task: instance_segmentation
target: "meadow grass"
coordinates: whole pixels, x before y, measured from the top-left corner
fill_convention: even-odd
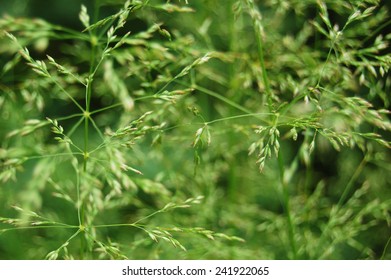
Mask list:
[[[389,11],[382,1],[279,1],[229,0],[223,5],[217,1],[186,1],[131,0],[85,2],[80,7],[78,29],[42,19],[4,15],[0,20],[0,49],[2,65],[0,89],[1,126],[0,171],[1,193],[0,259],[14,259],[255,259],[388,259],[390,255],[390,142],[389,101],[390,80]]]

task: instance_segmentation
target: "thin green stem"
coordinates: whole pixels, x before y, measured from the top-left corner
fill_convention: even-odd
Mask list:
[[[254,25],[257,42],[258,50],[258,59],[259,59],[262,71],[262,75],[263,81],[265,85],[265,90],[269,100],[268,101],[270,107],[272,103],[271,96],[271,89],[269,80],[265,64],[264,57],[263,44],[262,35],[261,35],[259,26],[257,25],[255,21],[254,20]]]
[[[325,61],[319,74],[318,80],[316,86],[317,89],[320,85],[322,78],[323,74],[328,63],[331,56],[332,51],[334,48],[334,46],[335,42],[333,41],[328,53],[327,58],[326,56],[326,61]]]
[[[56,228],[65,228],[72,229],[79,228],[79,226],[71,225],[60,223],[56,223],[56,225],[49,225],[43,226],[45,225],[39,226],[28,226],[18,227],[3,229],[0,230],[0,233],[4,233],[9,231],[20,230],[26,230],[37,229]]]
[[[70,119],[72,118],[81,117],[84,115],[81,113],[76,113],[78,114],[74,114],[58,118],[55,118],[56,120],[61,121]]]
[[[133,223],[131,224],[115,224],[99,225],[93,226],[93,228],[103,228],[120,227],[133,227],[141,230],[147,233],[149,233],[143,226],[139,225],[135,224],[137,223]]]
[[[135,224],[135,225],[139,223],[139,222],[150,218],[160,213],[165,212],[165,210],[164,212],[161,208],[160,210],[154,212],[146,216],[141,218],[133,223],[131,224]]]
[[[332,211],[337,212],[345,201],[347,196],[351,189],[354,183],[362,172],[365,166],[368,161],[368,157],[366,154],[355,171],[351,177],[344,190],[336,206],[336,209],[332,207]],[[325,240],[330,229],[331,223],[330,225],[331,219],[331,217],[329,217],[329,221],[323,229],[321,234],[319,238],[319,244],[318,249],[315,255],[316,257],[317,255],[321,258],[324,254],[320,255],[318,251],[325,247],[320,245],[326,243],[326,241]]]
[[[108,245],[101,241],[96,238],[95,237],[94,235],[87,231],[85,231],[85,233],[89,238],[89,239],[93,241],[99,246],[107,253],[116,259],[127,259],[127,257],[121,254],[118,250],[114,249],[114,247],[110,245]]]
[[[210,90],[197,85],[193,85],[192,87],[197,90],[208,95],[220,100],[229,105],[247,114],[252,115],[253,115],[260,120],[263,124],[268,125],[269,123],[263,119],[257,116],[258,113],[254,113],[249,110],[246,108],[238,104],[219,94]],[[178,83],[183,85],[188,86],[186,83],[178,82]]]
[[[195,89],[208,95],[220,100],[229,105],[245,113],[250,114],[254,114],[246,108],[228,99],[221,95],[210,90],[197,85],[193,85]]]
[[[59,247],[54,251],[57,251],[58,252],[68,246],[69,242],[78,235],[81,231],[79,228],[75,233],[71,236]]]
[[[327,55],[326,60],[323,65],[322,68],[322,69],[319,75],[316,87],[319,87],[320,85],[321,80],[326,67],[330,59],[332,51],[334,50],[337,56],[338,53],[336,49],[335,50],[335,46],[338,40],[338,38],[343,32],[345,30],[349,23],[349,21],[347,21],[341,31],[339,31],[336,33],[334,38],[329,38],[332,40],[330,48]]]
[[[73,134],[83,121],[84,119],[84,117],[81,117],[73,126],[69,131],[67,134],[68,137],[70,138]],[[82,153],[83,152],[79,147],[78,151],[79,149]]]
[[[64,92],[71,101],[83,112],[84,112],[84,109],[68,92],[59,84],[60,83],[56,80],[51,76],[49,76],[49,77],[54,84],[63,92]]]
[[[132,223],[130,224],[111,224],[99,225],[95,225],[91,227],[93,228],[101,228],[118,227],[139,227],[136,224]]]
[[[90,75],[87,82],[85,94],[85,111],[88,112],[89,112],[90,106],[90,101],[92,93],[92,87],[93,77]],[[83,111],[84,113],[84,110]]]
[[[272,113],[252,113],[250,114],[245,114],[233,116],[217,119],[210,121],[204,123],[208,125],[211,124],[218,122],[222,122],[224,121],[236,119],[243,118],[255,117],[263,115],[269,116],[272,115],[276,115]]]
[[[97,71],[100,65],[104,58],[103,53],[99,62],[95,65],[96,59],[97,48],[99,43],[94,30],[88,29],[89,34],[91,47],[90,52],[90,64],[89,73],[86,86],[85,93],[85,110],[83,110],[84,124],[84,139],[83,162],[83,173],[87,172],[87,165],[89,157],[89,134],[90,110],[94,78]],[[81,198],[81,189],[80,191],[81,182],[78,178],[78,186],[77,190],[78,202],[78,217],[81,231],[84,231],[85,227],[85,212],[85,206]],[[81,246],[80,250],[81,258],[83,259],[87,249],[87,243],[85,233],[81,237]],[[99,0],[96,0],[94,5],[93,22],[97,22],[99,15]],[[108,42],[107,44],[105,50],[108,48]]]
[[[109,141],[107,140],[106,140],[100,144],[95,148],[90,151],[89,154],[90,155],[94,153],[107,146]]]
[[[59,31],[70,34],[71,36],[68,38],[72,39],[76,39],[80,40],[89,41],[89,37],[88,35],[84,35],[84,33],[81,33],[72,29],[57,25],[51,25],[51,26],[55,31]],[[57,34],[59,33],[54,33],[58,38],[63,40],[64,39],[63,34],[59,35]]]
[[[384,260],[386,256],[386,254],[390,245],[391,245],[391,236],[390,236],[383,250],[382,254],[380,258],[382,260]]]
[[[282,155],[280,152],[278,156],[278,160],[280,175],[280,179],[281,193],[283,201],[283,204],[286,214],[288,226],[288,234],[292,255],[293,259],[297,259],[298,257],[297,245],[295,235],[296,230],[295,227],[290,207],[290,203],[289,196],[288,186],[284,179],[284,175],[285,169]]]
[[[90,118],[86,117],[84,119],[84,154],[84,165],[83,170],[86,171],[87,165],[88,155],[88,151],[89,133],[89,119]]]
[[[344,190],[337,204],[337,207],[341,207],[342,205],[345,201],[355,182],[362,172],[364,168],[368,161],[368,154],[366,154],[362,160],[359,165],[356,169],[354,173],[351,177]]]
[[[82,153],[72,152],[68,152],[70,153],[63,153],[51,154],[41,155],[25,157],[23,159],[27,160],[31,160],[38,159],[54,157],[67,156],[82,155]]]
[[[153,99],[159,98],[155,95],[157,94],[152,95],[144,96],[133,99],[135,101],[140,101],[144,100]]]
[[[285,106],[280,110],[282,111],[279,111],[280,115],[284,115],[288,112],[290,108],[292,108],[295,104],[306,96],[306,94],[302,94],[298,95]]]
[[[98,127],[94,120],[90,117],[89,118],[94,128],[102,140],[105,141],[105,138],[101,131]]]
[[[252,17],[254,30],[256,39],[258,52],[257,53],[261,68],[262,72],[262,79],[265,87],[265,91],[268,99],[268,106],[270,111],[272,111],[272,106],[273,102],[272,97],[272,93],[270,83],[267,72],[265,64],[264,53],[264,45],[261,32],[262,28],[262,25],[261,25],[259,12],[255,6],[253,1],[247,1],[248,6],[250,10],[249,12],[251,17]]]
[[[182,127],[186,127],[194,125],[202,125],[205,123],[189,123],[191,122],[187,123],[171,126],[161,130],[161,132],[166,132],[172,130],[176,128]]]
[[[362,45],[364,45],[368,40],[372,38],[376,35],[382,30],[389,25],[391,25],[391,19],[388,20],[388,21],[381,25],[374,31],[370,32],[370,35],[362,41]]]
[[[82,221],[81,210],[81,205],[80,188],[80,175],[79,170],[77,165],[74,166],[74,167],[76,175],[76,180],[77,198],[77,213],[78,217],[79,227],[83,225]]]
[[[123,105],[122,103],[115,103],[117,104],[113,104],[106,107],[95,110],[90,112],[90,115],[96,114],[104,111],[119,107]]]

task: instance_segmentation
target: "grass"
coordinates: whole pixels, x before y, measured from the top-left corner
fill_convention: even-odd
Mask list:
[[[390,194],[389,133],[391,126],[388,118],[390,81],[389,14],[386,5],[379,1],[275,1],[231,0],[224,5],[209,1],[144,1],[100,1],[82,3],[79,14],[80,26],[72,27],[30,17],[2,16],[0,26],[5,31],[0,40],[2,68],[0,88],[1,125],[0,170],[1,193],[0,259],[209,259],[390,259]],[[15,1],[14,12],[23,2]]]

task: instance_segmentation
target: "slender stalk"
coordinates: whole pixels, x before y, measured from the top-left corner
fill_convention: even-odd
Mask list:
[[[220,100],[229,105],[247,114],[250,114],[255,116],[258,114],[252,112],[246,108],[238,104],[219,94],[215,92],[197,85],[192,86],[197,90],[213,97]],[[262,121],[263,124],[268,125],[270,124],[258,116],[257,118]]]
[[[351,190],[353,186],[354,183],[362,172],[365,166],[368,161],[368,154],[366,154],[362,160],[359,165],[356,169],[354,173],[351,177],[344,190],[337,204],[338,208],[339,206],[340,208],[345,201],[347,196]]]
[[[284,179],[284,173],[285,171],[283,159],[281,153],[279,153],[278,158],[279,169],[280,175],[280,181],[282,200],[284,209],[285,209],[288,226],[288,234],[291,251],[293,259],[297,259],[298,257],[297,245],[295,235],[296,230],[294,224],[290,207],[290,196],[288,190],[288,186]]]
[[[83,172],[86,173],[87,171],[87,165],[89,157],[89,131],[90,111],[92,92],[93,83],[94,77],[101,62],[103,58],[99,61],[98,65],[95,65],[97,49],[98,42],[94,30],[89,30],[90,42],[91,46],[90,55],[90,62],[89,75],[87,81],[85,93],[85,110],[83,111],[84,123],[84,138],[83,161]],[[82,200],[80,186],[77,191],[78,193],[78,203],[80,206],[78,209],[78,217],[80,225],[80,230],[84,233],[86,225],[85,224],[85,206]],[[87,244],[86,235],[82,233],[81,238],[81,247],[80,249],[81,259],[83,259],[85,255],[87,248],[86,249]],[[99,17],[99,2],[100,1],[96,0],[94,7],[93,21],[96,22]]]
[[[84,116],[80,118],[72,127],[69,131],[67,135],[69,137],[71,137],[78,127],[83,123],[84,117]],[[77,149],[82,152],[84,152],[78,147]]]
[[[333,210],[337,212],[341,207],[344,202],[345,202],[346,198],[354,183],[362,172],[365,166],[368,161],[368,157],[366,154],[356,169],[354,173],[351,177],[344,190],[336,206],[338,208]],[[331,224],[330,226],[331,219],[329,219],[329,220],[322,232],[322,233],[319,238],[319,244],[323,244],[326,243],[325,240],[330,229]],[[319,252],[323,247],[324,246],[318,246],[318,249],[315,255],[316,257],[317,255],[321,257],[325,254],[320,255]]]
[[[82,153],[72,152],[68,152],[70,153],[62,153],[52,154],[40,155],[24,157],[23,159],[27,161],[28,160],[40,159],[45,158],[58,157],[67,156],[82,155]]]
[[[57,118],[55,119],[59,121],[67,120],[72,118],[81,117],[84,115],[80,113],[77,114],[73,114],[68,116]]]
[[[376,30],[369,33],[369,37],[368,35],[367,38],[366,38],[361,42],[363,46],[372,38],[377,35],[378,35],[379,31],[380,32],[389,25],[391,25],[391,19],[388,20],[388,21],[379,26]]]
[[[271,89],[269,80],[265,64],[264,58],[263,43],[262,36],[260,30],[260,26],[254,22],[254,25],[257,43],[258,51],[258,56],[260,63],[262,71],[262,76],[265,86],[266,93],[268,96],[268,98],[269,105],[270,107],[272,102],[271,97]]]
[[[273,115],[275,114],[269,113],[253,113],[249,114],[245,114],[233,116],[217,119],[211,120],[213,121],[206,122],[204,123],[208,125],[211,124],[218,122],[221,122],[235,119],[244,118],[255,117],[264,115],[268,116]]]
[[[89,119],[90,118],[86,117],[84,119],[84,154],[83,167],[83,171],[86,172],[87,168],[88,153],[88,149],[89,131]]]
[[[49,76],[50,80],[63,92],[64,92],[71,101],[83,112],[84,112],[84,110],[82,106],[68,93],[68,91],[63,88],[60,83],[51,76]]]
[[[136,224],[134,223],[130,223],[132,224],[111,224],[97,225],[91,226],[94,228],[101,228],[118,227],[136,227]]]
[[[4,233],[10,231],[17,230],[21,230],[26,229],[24,230],[39,229],[56,228],[63,228],[74,229],[79,227],[77,226],[60,223],[56,223],[56,225],[38,226],[29,226],[21,227],[9,228],[0,230],[0,233]]]
[[[270,83],[267,72],[265,64],[264,55],[264,45],[262,37],[262,26],[260,21],[261,17],[259,13],[259,12],[255,6],[253,1],[247,1],[247,4],[249,8],[249,12],[251,17],[252,17],[254,30],[256,39],[258,52],[257,53],[261,68],[262,72],[262,79],[264,83],[266,95],[267,95],[267,99],[269,110],[272,111],[272,106],[273,102],[272,97],[272,93]]]
[[[383,260],[385,259],[387,251],[391,243],[391,236],[390,236],[384,248],[381,256],[380,259]]]
[[[90,112],[90,116],[91,115],[102,112],[107,110],[111,110],[110,109],[119,107],[123,105],[122,103],[117,103],[106,107],[94,110],[95,111]]]
[[[97,125],[93,119],[93,118],[90,117],[89,119],[94,128],[102,140],[105,141],[105,137],[104,136],[100,129],[99,129]]]
[[[79,226],[80,227],[83,225],[81,211],[81,205],[80,188],[80,173],[77,165],[75,166],[74,166],[76,174],[76,179],[77,197],[77,211]]]

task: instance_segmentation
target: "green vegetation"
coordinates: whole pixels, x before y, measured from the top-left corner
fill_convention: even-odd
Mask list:
[[[15,0],[4,3],[0,24],[0,175],[0,259],[211,259],[389,259],[391,255],[391,170],[389,117],[391,81],[390,29],[391,23],[387,6],[379,0],[334,1],[330,0],[231,0],[223,1],[201,0],[134,0],[52,1],[43,9],[40,1]]]

